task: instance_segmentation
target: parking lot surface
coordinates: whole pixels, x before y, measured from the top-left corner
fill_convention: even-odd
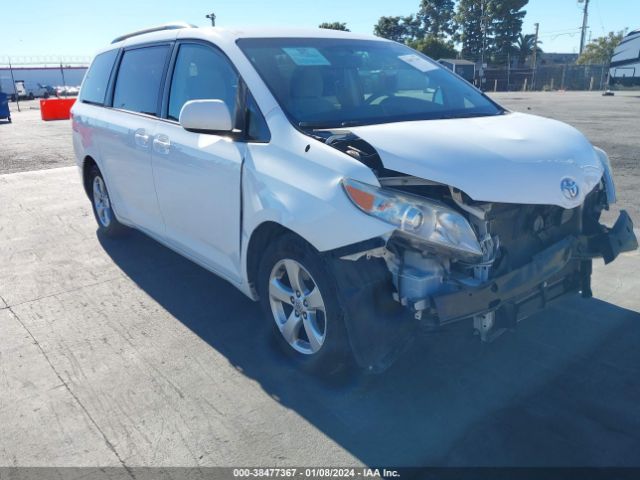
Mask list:
[[[60,167],[73,164],[73,149],[70,140],[70,121],[55,121],[43,122],[40,117],[39,100],[20,102],[20,112],[18,112],[16,103],[9,103],[13,121],[10,125],[4,120],[0,120],[0,174]]]
[[[284,363],[270,339],[270,329],[256,305],[226,283],[139,233],[117,241],[99,237],[75,167],[43,169],[52,154],[64,165],[72,164],[68,122],[41,123],[36,110],[15,114],[13,125],[0,125],[0,166],[8,165],[0,179],[0,466],[236,466],[240,465],[529,466],[640,466],[640,296],[640,252],[626,253],[610,266],[595,265],[593,299],[567,298],[488,345],[480,344],[468,324],[417,339],[411,349],[384,375],[327,386]],[[558,118],[579,124],[597,145],[614,138],[605,125],[589,125],[589,118],[604,107],[583,107],[584,98],[576,93],[572,100],[551,100],[531,94],[504,94],[504,102],[543,114],[542,107],[558,109]],[[639,221],[633,179],[637,182],[639,139],[627,130],[609,150],[615,167],[629,173],[629,184],[616,174],[624,207]],[[619,112],[603,111],[601,122],[618,125]],[[13,145],[13,139],[30,137],[27,142]]]

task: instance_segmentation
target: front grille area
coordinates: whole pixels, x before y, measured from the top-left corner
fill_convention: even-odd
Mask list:
[[[519,267],[530,262],[533,256],[537,253],[567,236],[580,233],[581,224],[581,208],[565,209],[556,206],[538,205],[503,204],[494,204],[488,216],[488,229],[493,239],[498,238],[500,246],[498,257],[494,265],[492,276],[497,276]]]

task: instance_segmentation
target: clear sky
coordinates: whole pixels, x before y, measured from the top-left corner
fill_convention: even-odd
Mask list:
[[[416,12],[419,0],[144,0],[32,0],[26,1],[0,0],[0,56],[91,55],[118,35],[149,26],[176,20],[183,20],[201,26],[209,25],[205,15],[213,9],[218,17],[217,24],[223,26],[262,25],[279,26],[315,27],[322,21],[344,21],[352,31],[370,33],[379,17],[385,15],[406,15]],[[533,33],[533,23],[539,22],[543,50],[550,52],[573,52],[578,50],[581,19],[581,7],[576,0],[529,0],[523,31]],[[640,0],[591,0],[589,24],[593,38],[613,30],[640,28]]]

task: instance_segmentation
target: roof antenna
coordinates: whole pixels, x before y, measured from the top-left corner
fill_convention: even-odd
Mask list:
[[[211,13],[206,15],[206,18],[211,20],[211,26],[214,27],[215,27],[215,23],[216,17],[215,13],[211,12]]]

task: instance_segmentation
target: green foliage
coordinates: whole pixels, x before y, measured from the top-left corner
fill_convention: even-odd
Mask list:
[[[514,53],[514,45],[517,41],[522,29],[523,19],[527,12],[523,9],[529,0],[459,0],[458,6],[455,17],[457,32],[453,38],[462,45],[461,53],[463,57],[476,61],[480,60],[483,44],[483,35],[485,46],[485,61],[492,60],[497,63],[505,63],[509,55]]]
[[[401,43],[406,43],[414,40],[422,36],[420,25],[420,21],[412,15],[406,17],[396,16],[384,16],[380,18],[378,22],[374,27],[374,35]]]
[[[457,31],[453,39],[461,44],[461,56],[472,61],[476,61],[480,59],[482,48],[483,39],[482,30],[482,12],[481,1],[475,0],[459,0],[458,6],[454,19],[457,26]]]
[[[490,46],[489,51],[494,62],[499,63],[505,63],[508,57],[513,51],[513,46],[517,41],[522,28],[522,23],[527,11],[522,9],[527,5],[528,0],[486,0],[485,6],[487,18],[487,34],[490,39]]]
[[[524,35],[520,34],[514,46],[513,54],[518,57],[518,66],[524,66],[528,58],[533,54],[534,48],[535,39],[535,35],[531,34],[526,34]],[[536,48],[538,54],[542,53],[542,49],[539,47]],[[538,45],[543,42],[538,41]]]
[[[428,48],[434,58],[438,58],[455,56],[453,41],[460,44],[462,57],[474,61],[480,61],[483,49],[485,62],[505,63],[508,57],[520,51],[514,45],[518,43],[528,0],[457,0],[457,9],[455,8],[456,0],[421,0],[418,11],[415,16],[403,17],[395,16],[381,17],[373,29],[376,35],[400,42],[421,46],[420,50]],[[522,51],[524,60],[531,52]]]
[[[586,45],[582,53],[575,63],[587,65],[591,64],[596,65],[608,65],[615,49],[622,40],[625,34],[624,30],[616,33],[610,31],[607,36],[597,38]]]
[[[343,22],[324,22],[319,25],[319,28],[325,29],[329,29],[348,32],[351,31],[347,28],[347,24]]]
[[[425,37],[433,37],[439,39],[443,39],[447,36],[453,34],[455,30],[454,17],[454,0],[421,0],[419,10],[416,16],[423,28]]]
[[[409,43],[409,46],[421,52],[435,60],[443,58],[456,58],[459,52],[455,48],[453,42],[440,39],[434,36],[428,36],[428,37],[413,41]]]

